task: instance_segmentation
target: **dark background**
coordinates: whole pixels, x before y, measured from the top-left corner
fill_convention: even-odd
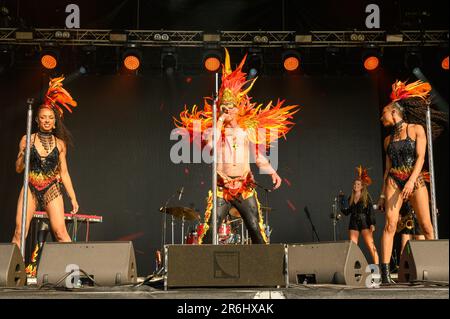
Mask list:
[[[168,139],[173,128],[172,117],[178,115],[185,105],[202,104],[202,97],[210,95],[214,88],[212,76],[190,66],[200,63],[201,49],[179,49],[180,68],[172,78],[158,72],[160,48],[149,48],[144,53],[144,69],[136,75],[117,74],[115,66],[117,56],[114,48],[105,48],[97,63],[103,67],[88,75],[74,75],[78,58],[77,49],[66,47],[60,56],[67,56],[57,71],[68,76],[65,86],[80,104],[74,113],[66,115],[65,121],[74,136],[75,147],[69,150],[68,164],[80,206],[80,213],[92,213],[104,216],[104,223],[91,226],[91,240],[133,240],[140,275],[150,274],[154,268],[154,253],[161,243],[161,214],[158,210],[171,195],[184,185],[185,192],[181,201],[174,198],[169,206],[191,206],[203,212],[205,198],[210,185],[210,166],[203,164],[172,164],[168,153],[174,142]],[[280,97],[286,99],[287,104],[297,104],[302,107],[295,117],[296,124],[285,140],[279,140],[279,174],[284,180],[282,187],[269,195],[269,205],[276,210],[269,215],[273,242],[309,242],[313,240],[311,227],[303,208],[308,207],[321,241],[333,240],[332,222],[329,217],[333,199],[339,190],[350,193],[355,167],[360,164],[370,168],[369,173],[375,182],[369,189],[374,199],[379,197],[384,162],[382,140],[387,132],[379,124],[380,109],[388,102],[391,84],[396,78],[415,80],[410,70],[404,64],[405,49],[386,49],[382,67],[377,73],[369,75],[361,69],[359,57],[360,49],[342,50],[342,60],[338,68],[327,67],[327,56],[322,49],[309,49],[301,74],[288,75],[281,72],[276,49],[265,49],[267,66],[258,79],[251,94],[256,102],[267,103]],[[200,30],[341,30],[364,29],[365,5],[372,2],[347,1],[343,2],[325,1],[306,5],[299,1],[188,1],[139,1],[123,1],[60,1],[56,4],[46,1],[0,1],[1,5],[9,8],[9,26],[36,27],[64,27],[65,4],[76,3],[81,7],[81,28]],[[31,96],[39,98],[47,87],[48,75],[39,68],[36,52],[28,54],[28,48],[18,48],[16,65],[0,75],[1,112],[0,119],[0,242],[9,242],[13,233],[16,205],[22,177],[13,171],[20,137],[25,133],[26,99]],[[432,5],[417,1],[379,1],[383,29],[390,30],[410,28],[448,29],[448,2],[433,1]],[[435,164],[440,237],[448,239],[448,129],[435,142]],[[441,47],[423,49],[422,70],[444,99],[448,101],[448,73],[439,68]],[[347,239],[348,217],[338,223],[338,238]],[[379,212],[377,219],[376,243],[379,248],[384,216]],[[231,49],[232,63],[238,63],[247,49]],[[256,176],[261,185],[270,186],[270,181],[267,176]],[[180,241],[180,226],[176,225],[176,242]],[[260,201],[265,202],[264,192],[260,191]],[[84,230],[80,230],[79,240],[85,237]]]

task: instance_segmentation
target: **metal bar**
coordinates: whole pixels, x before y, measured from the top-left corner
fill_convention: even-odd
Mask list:
[[[213,152],[212,175],[212,179],[213,199],[212,222],[212,245],[218,245],[217,230],[217,144],[218,140],[217,131],[217,112],[218,90],[218,72],[215,75],[215,97],[213,105]]]
[[[30,160],[31,138],[32,115],[33,113],[32,109],[32,105],[35,99],[31,98],[27,100],[28,105],[27,118],[26,137],[25,162],[25,167],[23,181],[23,192],[22,211],[21,230],[21,234],[20,249],[22,254],[22,258],[25,259],[25,248],[26,226],[28,202],[28,183],[29,173],[30,165],[29,167]]]
[[[438,228],[438,215],[436,203],[435,179],[434,167],[433,156],[433,146],[431,126],[431,114],[430,107],[428,104],[427,109],[426,117],[427,127],[428,152],[429,166],[430,181],[431,211],[431,215],[434,235],[434,239],[439,239]]]

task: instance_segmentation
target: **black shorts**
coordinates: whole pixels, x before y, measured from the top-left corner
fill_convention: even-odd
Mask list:
[[[353,230],[360,231],[366,229],[370,229],[370,226],[375,225],[372,221],[369,215],[365,214],[352,214],[350,220],[349,226],[349,230]]]

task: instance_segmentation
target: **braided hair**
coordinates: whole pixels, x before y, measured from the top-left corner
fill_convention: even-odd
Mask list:
[[[427,106],[432,103],[429,97],[425,99],[418,97],[409,97],[397,101],[392,104],[402,115],[403,120],[408,123],[421,125],[426,129],[426,120]],[[432,138],[433,140],[439,136],[444,130],[448,124],[448,113],[436,110],[432,105],[430,105],[431,123]]]

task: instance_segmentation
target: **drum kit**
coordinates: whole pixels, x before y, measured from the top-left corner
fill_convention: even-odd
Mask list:
[[[195,245],[199,245],[199,234],[203,225],[200,221],[200,214],[191,208],[183,207],[167,207],[159,209],[161,212],[171,216],[172,220],[171,228],[172,238],[172,244],[174,244],[174,224],[176,219],[181,221],[181,232],[182,244]],[[217,232],[219,244],[249,244],[251,240],[248,235],[248,231],[245,229],[245,225],[237,209],[233,207],[230,210],[223,223],[220,224]],[[185,237],[185,222],[191,222],[195,225],[189,227],[189,231]],[[264,227],[268,238],[270,238],[271,231],[269,225],[265,223]],[[267,212],[274,210],[269,207],[265,207],[261,206],[261,210],[265,211],[267,217]]]

